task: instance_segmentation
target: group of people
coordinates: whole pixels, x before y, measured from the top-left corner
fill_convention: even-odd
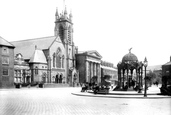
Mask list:
[[[81,91],[82,92],[87,92],[87,90],[91,90],[95,93],[93,94],[97,94],[99,91],[103,92],[107,92],[105,91],[110,89],[110,88],[104,85],[98,85],[98,84],[94,82],[93,83],[89,83],[85,82],[87,83],[82,83],[81,88],[82,86]]]
[[[87,83],[83,83],[82,85],[81,83],[82,90],[81,88],[81,92],[87,92],[88,88],[89,88],[89,84]]]
[[[156,85],[158,88],[158,82],[157,81],[152,84]]]
[[[82,87],[81,92],[84,92],[88,90],[88,89],[91,90],[93,90],[96,86],[97,88],[97,83],[93,82],[92,83],[84,82],[86,83],[82,83],[81,86]]]

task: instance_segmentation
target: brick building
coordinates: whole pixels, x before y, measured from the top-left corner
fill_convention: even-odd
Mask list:
[[[13,86],[14,82],[14,47],[15,49],[14,45],[13,45],[1,37],[0,38],[0,88],[3,87],[9,87]]]

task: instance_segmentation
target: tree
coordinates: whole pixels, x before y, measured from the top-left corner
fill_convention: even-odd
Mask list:
[[[110,81],[111,77],[110,75],[105,75],[104,78],[103,86],[104,85],[107,87],[111,85]]]
[[[148,74],[147,75],[147,81],[151,86],[152,84],[156,78],[156,74],[150,70]]]
[[[104,80],[110,80],[111,78],[111,76],[109,75],[105,75],[104,78]]]

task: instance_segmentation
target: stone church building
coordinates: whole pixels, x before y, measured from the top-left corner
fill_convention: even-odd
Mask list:
[[[38,38],[25,40],[10,42],[15,46],[14,55],[22,54],[24,61],[28,63],[31,71],[31,75],[27,82],[41,82],[39,81],[46,83],[64,83],[72,84],[73,82],[77,82],[78,72],[75,68],[75,55],[78,49],[77,48],[74,44],[73,37],[73,30],[72,15],[70,12],[68,16],[68,14],[66,8],[65,8],[62,14],[59,15],[58,10],[56,10],[55,18],[56,17],[55,23],[54,36]]]

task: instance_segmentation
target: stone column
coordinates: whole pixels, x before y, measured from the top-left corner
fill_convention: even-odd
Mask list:
[[[94,72],[95,68],[95,63],[93,61],[93,74],[92,78],[95,74],[95,70]]]
[[[131,78],[129,80],[130,85],[132,86],[133,73],[134,69],[131,69]],[[130,80],[131,80],[131,81],[130,82]]]
[[[98,83],[101,83],[101,71],[100,64],[98,64]]]
[[[96,67],[96,63],[94,63],[94,76],[97,76],[96,69],[97,71]]]
[[[118,69],[118,85],[120,88],[121,84],[120,86],[121,82],[120,80],[121,76],[121,71],[119,67]]]
[[[91,62],[89,62],[89,68],[88,72],[89,70],[88,82],[90,82],[91,74]]]
[[[88,82],[88,78],[89,74],[88,76],[89,72],[89,68],[88,70],[89,66],[89,63],[86,59],[85,64],[85,70],[86,68],[85,73],[85,81]]]
[[[137,75],[136,80],[136,84],[138,84],[139,73],[139,69],[137,69]]]
[[[128,87],[130,87],[129,76],[128,77],[129,71],[128,67],[127,69],[127,83]]]
[[[91,75],[90,80],[92,78],[94,73],[93,70],[93,62],[91,62]]]
[[[123,69],[121,69],[121,73],[120,82],[120,86],[122,89],[122,82],[123,78],[122,80],[123,74]]]
[[[124,80],[125,82],[124,78],[125,70],[123,68],[123,88],[121,89],[124,89]]]
[[[96,76],[99,77],[98,72],[98,63],[96,63]]]
[[[137,82],[138,73],[138,69],[136,67],[136,81],[134,86],[136,86]]]

